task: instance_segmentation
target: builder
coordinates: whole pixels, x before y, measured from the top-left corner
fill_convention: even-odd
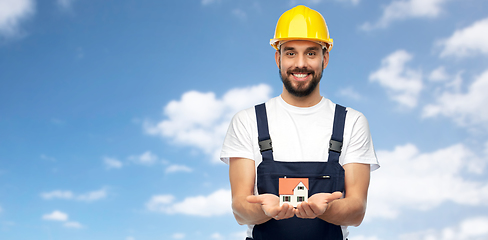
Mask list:
[[[368,123],[363,114],[353,109],[340,106],[320,95],[320,83],[323,72],[329,61],[329,53],[333,45],[325,20],[320,13],[305,6],[297,6],[283,14],[278,21],[274,38],[269,42],[276,49],[275,58],[283,84],[283,90],[280,96],[275,97],[264,103],[237,113],[230,124],[221,153],[221,160],[229,164],[229,173],[232,192],[232,207],[237,223],[250,226],[246,238],[255,240],[318,239],[346,239],[348,234],[347,226],[359,226],[365,215],[367,195],[371,171],[379,167],[374,150]],[[291,190],[280,197],[280,180],[295,178],[297,190],[308,190],[308,198],[298,195],[296,200]],[[291,200],[295,200],[296,208],[291,205]]]

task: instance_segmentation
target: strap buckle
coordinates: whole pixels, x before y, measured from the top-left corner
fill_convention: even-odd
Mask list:
[[[333,151],[339,153],[341,153],[341,151],[343,143],[339,141],[333,140],[331,138],[329,145],[329,151]]]
[[[260,141],[258,142],[260,149],[261,153],[262,152],[269,150],[272,150],[272,144],[271,139],[267,139],[267,140]]]

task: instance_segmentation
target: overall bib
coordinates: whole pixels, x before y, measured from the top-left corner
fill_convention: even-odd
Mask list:
[[[316,193],[331,193],[337,191],[344,192],[344,170],[339,163],[339,158],[342,146],[344,126],[346,114],[346,109],[342,106],[336,104],[332,136],[329,145],[329,156],[327,162],[282,162],[273,160],[273,154],[271,140],[269,133],[265,103],[255,106],[257,120],[259,144],[262,157],[262,161],[257,168],[257,184],[258,194],[274,194],[279,196],[279,178],[308,178],[309,185],[308,196],[309,197]],[[253,240],[285,240],[289,239],[324,240],[343,240],[342,230],[340,226],[329,223],[318,218],[312,219],[303,219],[295,216],[291,218],[282,220],[272,219],[262,224],[255,225],[253,229]]]

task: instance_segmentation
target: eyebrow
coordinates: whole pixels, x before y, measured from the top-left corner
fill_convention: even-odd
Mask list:
[[[290,47],[284,47],[283,50],[284,51],[294,50],[296,48]]]
[[[313,47],[309,47],[305,50],[309,51],[314,50],[318,51],[320,48],[315,46]]]
[[[308,47],[306,50],[306,51],[310,51],[313,50],[318,51],[319,49],[319,47],[313,46],[312,47]],[[285,47],[284,46],[283,51],[295,50],[295,48],[293,47]]]

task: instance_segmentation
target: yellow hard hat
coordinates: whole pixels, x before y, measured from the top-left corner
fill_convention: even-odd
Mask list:
[[[317,42],[330,51],[333,45],[333,41],[329,36],[329,32],[325,21],[322,15],[318,12],[303,5],[299,5],[283,13],[279,19],[276,26],[274,38],[270,40],[271,46],[278,50],[279,50],[281,44],[290,40],[307,40]]]

